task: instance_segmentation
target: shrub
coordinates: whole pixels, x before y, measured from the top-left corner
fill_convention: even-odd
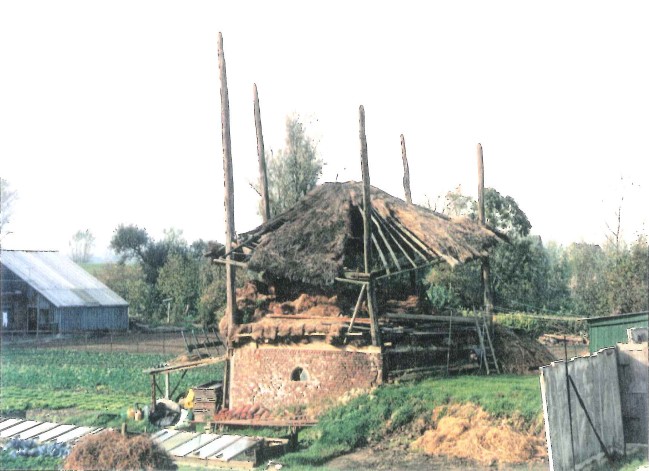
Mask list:
[[[126,437],[115,431],[105,431],[96,435],[89,435],[84,438],[75,446],[63,465],[64,469],[77,470],[95,470],[99,469],[112,470],[176,470],[176,465],[167,452],[146,436],[142,435],[131,437]]]

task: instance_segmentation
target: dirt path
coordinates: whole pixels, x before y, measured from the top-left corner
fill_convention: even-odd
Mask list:
[[[420,453],[409,452],[404,450],[377,450],[370,448],[363,448],[352,453],[335,458],[326,464],[327,469],[349,471],[374,470],[378,471],[399,470],[439,470],[458,471],[462,470],[491,471],[495,470],[518,471],[528,470],[535,471],[546,471],[548,466],[547,461],[538,461],[522,465],[485,466],[475,462],[469,461],[430,456]]]

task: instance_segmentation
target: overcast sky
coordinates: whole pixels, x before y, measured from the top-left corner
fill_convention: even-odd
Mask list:
[[[266,149],[283,147],[286,115],[300,113],[326,164],[322,181],[360,180],[358,106],[364,104],[372,184],[402,198],[400,133],[406,136],[414,202],[423,203],[459,186],[472,197],[477,193],[476,143],[484,146],[486,185],[515,198],[532,223],[532,232],[565,245],[575,241],[603,243],[608,225],[614,225],[616,207],[622,206],[622,228],[628,241],[648,229],[649,161],[646,138],[649,127],[648,7],[642,2],[428,2],[390,2],[390,7],[371,2],[199,2],[130,1],[84,2],[0,2],[0,174],[19,195],[2,247],[68,250],[68,242],[75,231],[89,229],[97,238],[96,254],[104,253],[115,228],[121,223],[140,225],[157,239],[165,228],[181,228],[186,239],[224,239],[222,159],[217,34],[223,32],[229,84],[237,232],[250,230],[261,222],[256,213],[259,196],[248,186],[258,178],[252,83],[258,84]]]

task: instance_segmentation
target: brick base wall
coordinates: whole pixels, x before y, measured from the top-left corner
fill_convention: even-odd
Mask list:
[[[296,406],[302,406],[307,409],[317,409],[324,403],[338,398],[353,390],[367,390],[381,383],[382,377],[382,358],[378,348],[368,347],[361,350],[334,347],[325,343],[287,346],[249,344],[235,350],[232,361],[230,392],[230,407],[234,408],[248,405],[259,404],[272,410]]]

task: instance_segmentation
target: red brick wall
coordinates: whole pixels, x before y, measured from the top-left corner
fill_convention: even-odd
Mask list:
[[[346,350],[325,344],[312,344],[296,346],[258,346],[250,344],[235,350],[232,365],[230,400],[230,407],[234,408],[247,405],[260,404],[271,410],[280,409],[289,406],[300,405],[310,408],[316,407],[329,399],[335,400],[351,390],[367,390],[381,382],[382,374],[382,359],[378,349],[369,348],[363,351]],[[291,381],[291,374],[298,367],[306,371],[308,379],[304,381]]]

